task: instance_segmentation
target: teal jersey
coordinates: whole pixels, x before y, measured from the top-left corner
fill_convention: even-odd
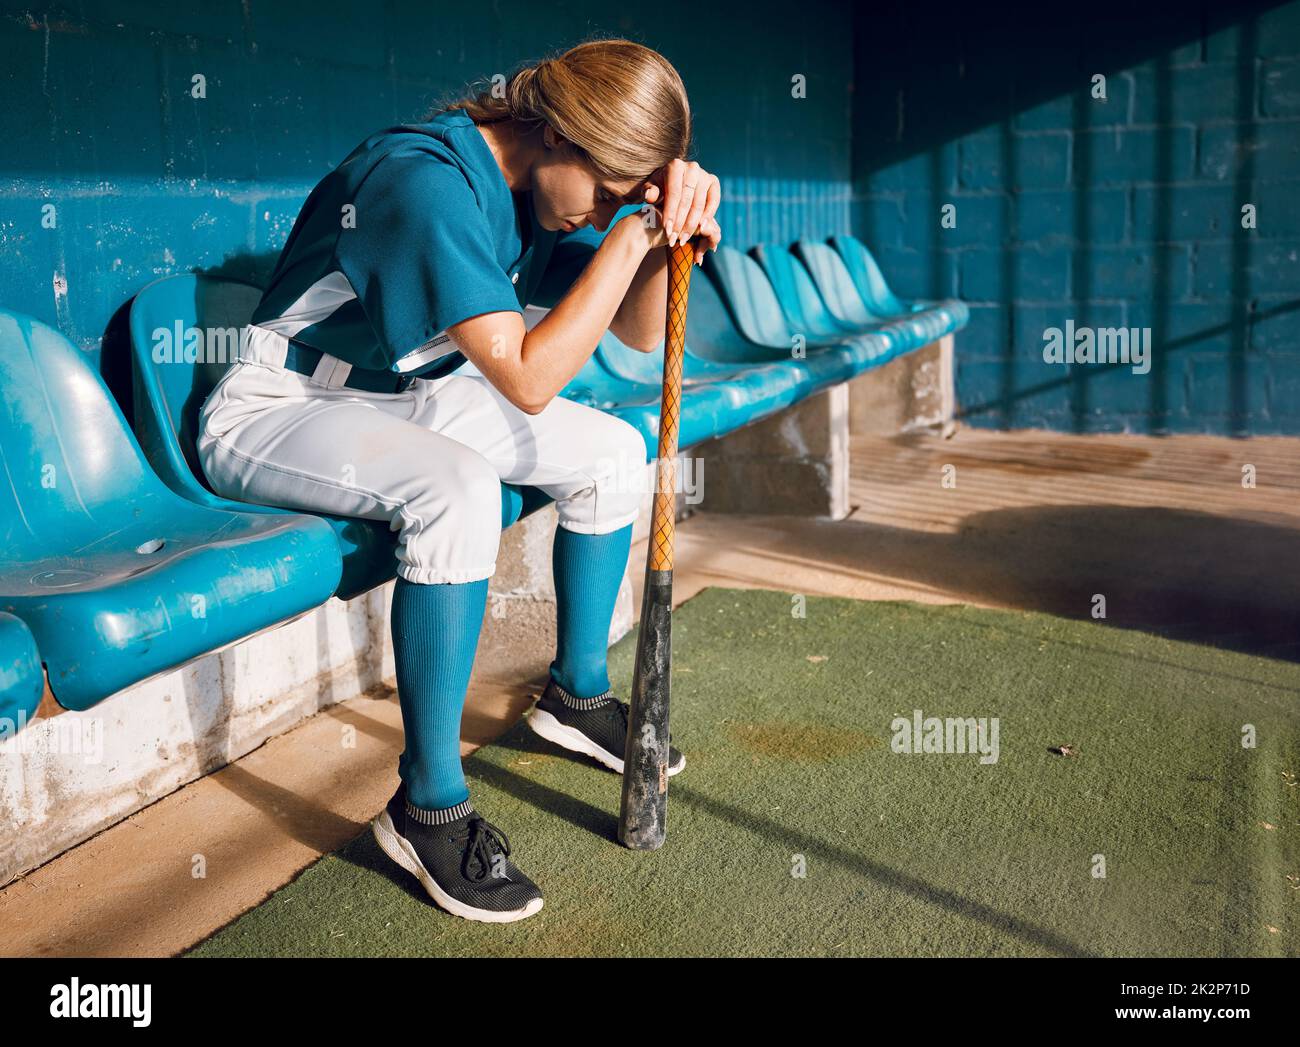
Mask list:
[[[554,305],[589,261],[603,235],[589,226],[571,233],[548,231],[538,225],[531,192],[513,193],[479,130],[464,110],[448,110],[423,123],[396,126],[371,135],[313,189],[295,223],[251,322],[362,368],[435,378],[452,372],[466,360],[445,332],[450,325],[484,313]]]

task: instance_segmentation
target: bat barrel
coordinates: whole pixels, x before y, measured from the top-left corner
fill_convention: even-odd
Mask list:
[[[647,567],[627,737],[619,828],[619,841],[631,849],[650,850],[660,848],[666,836],[667,772],[669,757],[669,709],[671,657],[672,573]]]

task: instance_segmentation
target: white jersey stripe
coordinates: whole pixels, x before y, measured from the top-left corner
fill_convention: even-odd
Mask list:
[[[323,321],[340,308],[357,298],[356,294],[342,271],[334,271],[313,284],[278,317],[261,321],[259,325],[287,337],[293,337],[306,328]]]

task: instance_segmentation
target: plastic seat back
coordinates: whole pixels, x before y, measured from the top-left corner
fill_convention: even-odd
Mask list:
[[[193,274],[185,274],[160,279],[144,288],[132,302],[130,318],[137,434],[146,454],[169,487],[196,501],[212,504],[197,456],[198,418],[202,403],[236,357],[241,329],[247,324],[263,293],[256,287],[239,281]]]
[[[752,252],[771,282],[793,328],[797,331],[806,332],[810,338],[823,339],[852,334],[828,309],[810,275],[801,262],[787,249],[778,245],[757,245]]]
[[[704,359],[720,363],[746,363],[758,361],[791,360],[791,345],[788,332],[783,346],[754,343],[742,333],[720,290],[716,271],[707,263],[711,253],[706,258],[704,272],[696,275],[691,284],[687,317],[687,344],[692,352]]]
[[[721,246],[715,251],[706,253],[705,269],[729,307],[736,325],[744,337],[755,343],[788,351],[792,343],[793,333],[772,283],[754,259],[733,248]]]
[[[804,240],[796,244],[793,251],[811,275],[816,286],[831,312],[838,319],[854,326],[864,326],[880,322],[881,318],[871,312],[858,290],[848,269],[840,255],[826,243]]]
[[[877,263],[864,243],[850,235],[832,236],[829,241],[831,247],[838,253],[867,308],[878,316],[887,317],[909,313],[908,309],[889,287]]]
[[[142,490],[160,490],[161,485],[148,467],[106,385],[81,352],[58,331],[27,315],[0,309],[0,465],[6,481],[0,485],[0,545],[9,561],[38,560],[57,550],[76,550],[101,541],[116,528]]]

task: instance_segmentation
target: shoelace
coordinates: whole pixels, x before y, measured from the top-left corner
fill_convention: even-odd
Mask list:
[[[465,827],[452,838],[457,842],[469,841],[463,852],[461,869],[462,875],[475,882],[481,882],[491,876],[494,855],[498,853],[508,857],[511,852],[508,839],[502,831],[483,818],[476,816],[471,818]],[[472,870],[471,866],[476,861],[478,870]]]
[[[615,707],[622,720],[623,731],[626,732],[630,711],[630,704],[617,699],[611,699],[612,703]]]

